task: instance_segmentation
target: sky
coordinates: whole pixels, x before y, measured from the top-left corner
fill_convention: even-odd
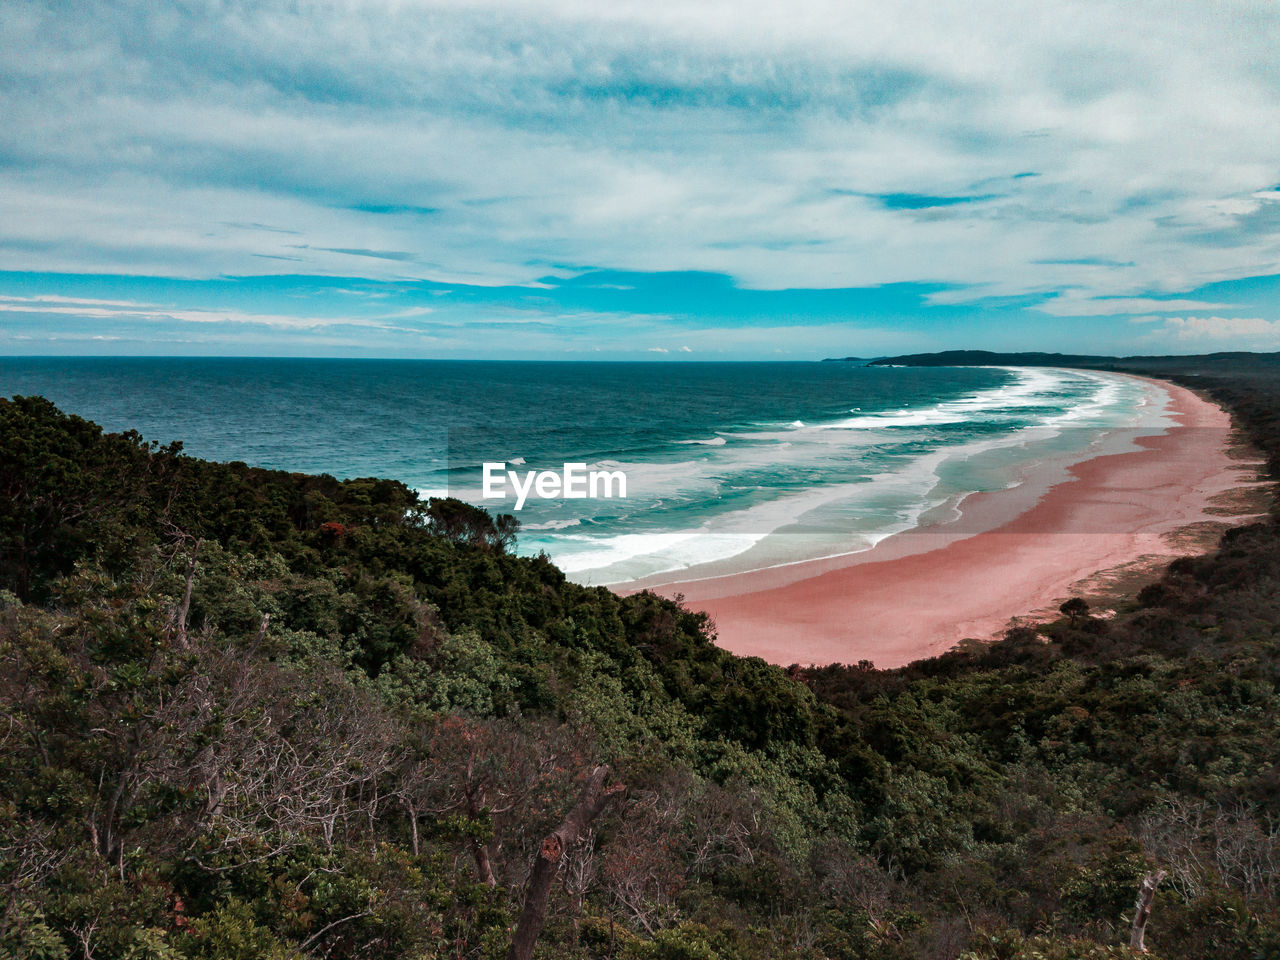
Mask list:
[[[1280,5],[1267,0],[960,2],[720,2],[509,0],[500,3],[327,0],[103,0],[93,5],[7,0],[0,4],[0,354],[245,355],[694,360],[803,359],[961,348],[1163,354],[1280,347]]]

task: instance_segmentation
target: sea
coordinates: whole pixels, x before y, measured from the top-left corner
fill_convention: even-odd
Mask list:
[[[0,396],[39,394],[110,431],[136,429],[148,440],[181,442],[189,455],[292,471],[398,479],[425,496],[454,496],[520,520],[517,552],[548,555],[573,579],[586,584],[617,585],[696,578],[702,573],[757,569],[858,553],[895,534],[947,522],[971,492],[1004,490],[1025,482],[1037,464],[1085,459],[1109,442],[1160,433],[1168,426],[1167,397],[1156,384],[1120,375],[1044,368],[908,368],[845,362],[728,363],[648,362],[635,363],[203,358],[0,358]],[[517,513],[508,469],[524,484],[527,471],[563,472],[566,463],[626,477],[626,496],[528,498]],[[484,499],[485,463],[501,464],[504,498]]]

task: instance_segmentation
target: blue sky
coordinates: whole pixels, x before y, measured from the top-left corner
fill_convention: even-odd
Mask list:
[[[0,18],[0,354],[77,353],[700,359],[807,358],[969,347],[1135,353],[1280,348],[1280,7],[1264,2],[881,3],[449,2],[105,2],[78,16],[66,4],[5,0]]]

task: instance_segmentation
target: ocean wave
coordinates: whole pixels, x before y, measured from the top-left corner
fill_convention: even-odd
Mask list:
[[[628,533],[606,538],[567,536],[561,538],[563,546],[551,554],[557,565],[569,575],[593,572],[590,583],[616,583],[638,578],[632,571],[640,571],[639,576],[680,570],[694,562],[704,562],[725,555],[721,545],[712,546],[712,540],[719,541],[724,537],[710,537],[707,530],[698,528],[667,532]],[[636,565],[635,560],[651,560],[646,564]],[[624,565],[631,565],[629,570],[622,570]]]
[[[522,524],[521,529],[525,531],[556,530],[560,530],[581,525],[584,521],[579,518],[567,518],[551,520],[539,523],[528,523]]]
[[[978,421],[1006,419],[1018,412],[1038,408],[1051,408],[1062,402],[1056,394],[1057,389],[1070,379],[1070,375],[1053,371],[1019,369],[1014,370],[1016,382],[976,393],[972,396],[934,403],[916,409],[901,407],[896,410],[867,413],[822,425],[822,429],[859,430],[904,427],[931,427]]]
[[[601,464],[638,472],[637,492],[669,480],[682,491],[686,518],[705,506],[704,522],[679,524],[681,529],[563,537],[549,550],[571,575],[592,583],[617,583],[686,570],[752,553],[751,568],[770,565],[787,550],[780,540],[798,530],[812,538],[811,556],[837,556],[868,549],[883,538],[919,525],[924,515],[976,489],[993,489],[1020,483],[1020,471],[1040,457],[1088,447],[1107,431],[1132,426],[1160,427],[1159,412],[1153,405],[1151,384],[1112,375],[1059,371],[1016,371],[1017,381],[965,398],[851,418],[884,427],[889,420],[908,426],[931,426],[944,422],[1006,423],[1009,429],[975,438],[902,435],[902,442],[884,440],[884,435],[817,424],[806,428],[729,434],[736,439],[752,440],[699,460],[662,464],[608,462]],[[722,498],[725,491],[749,487],[754,471],[767,471],[766,500],[734,509]],[[1078,428],[1083,432],[1063,439],[1066,432]],[[850,470],[866,471],[851,480]]]

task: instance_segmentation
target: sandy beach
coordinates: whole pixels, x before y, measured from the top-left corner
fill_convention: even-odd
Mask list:
[[[1105,601],[1108,589],[1155,579],[1161,565],[1176,556],[1209,550],[1226,524],[1244,522],[1264,508],[1255,462],[1233,449],[1230,417],[1220,408],[1189,390],[1161,381],[1170,398],[1168,412],[1176,423],[1161,436],[1136,438],[1137,450],[1101,455],[1066,467],[1055,483],[971,495],[960,504],[960,517],[952,523],[890,537],[871,550],[845,557],[705,579],[643,584],[663,595],[683,594],[689,607],[706,610],[715,619],[719,645],[739,654],[759,656],[778,664],[870,661],[887,668],[941,653],[965,638],[993,639],[1016,618],[1047,619],[1066,596],[1081,595]]]

